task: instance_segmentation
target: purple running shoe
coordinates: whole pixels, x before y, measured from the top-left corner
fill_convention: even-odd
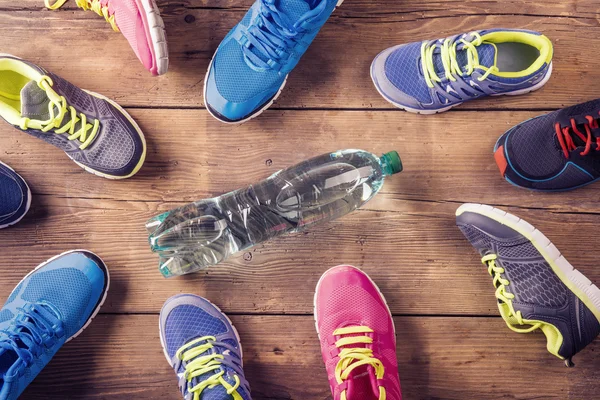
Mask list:
[[[396,46],[385,50],[376,57],[371,66],[371,76],[378,91],[388,102],[407,111],[422,114],[433,114],[446,111],[467,101],[487,96],[525,94],[541,88],[550,78],[552,67],[553,46],[549,39],[540,33],[531,31],[504,29],[490,29],[461,34],[442,39],[418,42]]]
[[[249,384],[244,376],[242,349],[238,333],[227,316],[205,298],[189,294],[183,294],[172,297],[165,302],[160,315],[160,338],[167,359],[175,371],[179,380],[179,387],[185,400],[251,400]]]

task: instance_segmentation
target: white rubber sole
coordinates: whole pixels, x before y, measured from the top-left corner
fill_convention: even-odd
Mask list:
[[[49,263],[65,255],[77,252],[86,252],[94,254],[104,265],[106,268],[106,277],[107,281],[106,288],[100,302],[89,318],[85,325],[76,333],[72,336],[67,339],[65,343],[70,341],[78,336],[87,328],[98,313],[105,301],[110,287],[110,275],[109,271],[104,262],[99,256],[93,253],[88,250],[80,249],[72,250],[62,253],[51,258],[39,265],[31,271],[24,277],[21,280],[15,287],[15,289],[24,281],[29,277],[35,272],[45,266]]]
[[[387,97],[380,89],[376,83],[374,85],[379,94],[388,102],[396,107],[411,113],[423,115],[432,115],[445,112],[455,107],[462,105],[463,102],[454,104],[450,106],[434,110],[428,110],[416,109],[405,106],[395,102]],[[509,96],[514,96],[526,94],[539,90],[546,84],[552,75],[553,67],[553,63],[550,63],[548,70],[543,80],[531,87],[510,92],[489,95],[490,97]],[[372,67],[370,70],[370,75],[373,82],[375,82],[372,72]]]
[[[132,117],[118,104],[112,100],[100,94],[83,89],[82,90],[91,95],[100,99],[107,101],[123,114],[129,121],[136,130],[140,137],[143,145],[143,153],[133,172],[126,176],[115,176],[102,173],[84,165],[74,160],[67,154],[70,159],[86,171],[100,177],[113,180],[120,180],[129,178],[138,173],[145,161],[147,150],[145,137],[141,129]]]
[[[321,340],[318,325],[317,302],[317,297],[322,282],[326,275],[332,270],[339,267],[349,267],[355,269],[368,278],[372,285],[375,287],[382,298],[387,309],[388,313],[392,319],[392,323],[394,332],[394,337],[396,337],[396,330],[395,325],[392,314],[386,299],[382,292],[369,275],[364,272],[360,269],[354,266],[342,264],[331,268],[324,272],[317,283],[313,300],[313,311],[315,324],[315,328],[319,338]]]
[[[152,41],[158,75],[162,75],[166,73],[168,69],[169,61],[168,47],[165,29],[165,25],[155,0],[140,0],[145,12]]]
[[[464,204],[457,209],[456,214],[458,216],[465,212],[470,212],[483,215],[511,228],[531,241],[531,242],[548,263],[559,278],[593,313],[600,323],[600,289],[579,271],[572,266],[546,236],[527,222],[511,214],[488,205],[476,204]]]
[[[0,229],[3,229],[14,225],[18,223],[26,216],[29,211],[31,204],[32,200],[32,196],[31,191],[26,181],[23,178],[23,182],[24,182],[27,189],[27,194],[28,200],[27,202],[25,211],[22,216],[15,221],[11,223],[3,225],[0,225]],[[13,172],[18,175],[11,167],[1,162],[0,161],[0,165],[1,165],[7,168]]]
[[[206,301],[218,310],[226,319],[231,327],[238,342],[239,346],[241,361],[241,365],[243,368],[243,351],[241,339],[239,333],[234,325],[230,319],[220,308],[210,301],[205,298],[201,298]],[[171,367],[171,359],[168,354],[163,336],[161,327],[160,322],[160,315],[159,318],[159,333],[160,341],[163,351],[163,353],[168,362]]]
[[[221,122],[226,124],[233,125],[241,124],[245,122],[249,121],[257,117],[273,105],[274,102],[278,99],[286,85],[289,74],[285,77],[284,81],[273,98],[267,103],[257,112],[242,120],[236,121],[227,121],[220,118],[211,111],[208,105],[206,100],[207,96],[206,92],[208,79],[212,65],[214,59],[219,48],[217,48],[209,64],[207,72],[204,81],[204,89],[203,94],[204,98],[205,106],[210,115]],[[342,4],[345,0],[339,0],[336,5],[332,13]]]

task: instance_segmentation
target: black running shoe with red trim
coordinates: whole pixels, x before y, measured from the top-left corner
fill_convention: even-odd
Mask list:
[[[561,191],[574,189],[591,183],[600,178],[600,98],[589,102],[565,108],[524,122],[512,128],[500,137],[494,148],[494,156],[503,177],[514,185],[530,189],[544,191]]]

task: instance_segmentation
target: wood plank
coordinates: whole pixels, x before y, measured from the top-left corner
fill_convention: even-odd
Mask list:
[[[459,112],[430,116],[422,116],[393,111],[385,112],[295,111],[268,111],[260,118],[238,127],[218,123],[203,110],[134,110],[130,112],[146,133],[149,149],[146,164],[137,176],[126,181],[112,181],[95,177],[79,168],[58,150],[5,124],[0,124],[0,158],[20,172],[29,183],[35,195],[55,195],[67,202],[79,198],[156,203],[157,209],[166,211],[174,205],[214,196],[243,187],[267,177],[278,170],[326,152],[346,148],[362,148],[378,154],[394,149],[400,152],[406,171],[387,180],[380,196],[396,202],[407,200],[462,203],[474,202],[547,209],[559,212],[598,212],[598,196],[600,185],[593,185],[573,192],[544,194],[516,188],[501,178],[492,153],[497,138],[514,125],[541,113],[537,112],[489,112],[485,114]],[[368,208],[382,210],[388,209],[368,204]],[[140,209],[148,209],[142,203]]]
[[[598,60],[590,55],[590,49],[600,46],[596,16],[599,6],[573,0],[549,5],[524,1],[498,2],[479,1],[460,4],[450,0],[441,1],[425,6],[414,1],[408,2],[389,2],[385,4],[372,4],[366,1],[349,1],[332,17],[289,80],[288,84],[275,108],[393,108],[379,96],[368,77],[369,65],[377,52],[392,45],[490,27],[504,26],[538,30],[547,34],[556,45],[554,76],[543,90],[532,95],[489,99],[470,103],[464,109],[552,109],[595,98],[600,89]],[[157,79],[150,76],[136,59],[125,39],[110,29],[103,19],[93,13],[76,10],[72,1],[66,10],[55,12],[41,9],[42,0],[30,0],[21,5],[13,4],[0,8],[0,14],[4,22],[0,28],[0,35],[5,38],[3,51],[17,55],[38,63],[78,85],[104,94],[127,106],[202,107],[203,78],[214,51],[227,32],[243,15],[250,1],[239,3],[228,2],[221,6],[217,0],[182,3],[168,2],[162,6],[170,41],[171,69],[167,75]],[[66,51],[55,51],[55,42],[65,48],[86,49],[75,56]]]
[[[331,266],[346,263],[362,267],[382,286],[394,314],[425,315],[497,315],[497,309],[492,282],[476,253],[455,226],[454,212],[458,204],[379,200],[375,203],[381,210],[361,210],[337,221],[303,233],[280,238],[256,247],[206,271],[179,278],[163,279],[157,269],[157,257],[150,252],[143,226],[144,221],[156,213],[155,204],[69,199],[64,200],[45,196],[36,199],[33,213],[17,226],[0,231],[0,241],[3,245],[0,262],[4,272],[0,276],[0,287],[12,288],[29,271],[47,258],[73,248],[87,248],[98,253],[110,267],[114,293],[103,308],[104,312],[158,312],[164,300],[175,293],[194,292],[212,299],[222,305],[226,311],[236,313],[311,314],[314,289],[321,274]],[[595,253],[589,250],[589,241],[582,239],[581,232],[594,232],[600,224],[600,214],[567,215],[545,211],[508,208],[523,217],[547,235],[573,265],[594,282],[600,282],[600,274]]]
[[[496,399],[500,398],[523,399],[592,399],[600,390],[600,382],[595,377],[600,364],[600,359],[594,356],[599,349],[597,340],[575,357],[576,367],[568,370],[562,362],[546,352],[543,334],[518,335],[508,330],[501,318],[395,317],[398,339],[397,355],[404,399]],[[175,376],[165,359],[159,342],[156,315],[104,315],[97,318],[83,335],[64,347],[24,394],[22,399],[126,399],[135,398],[180,400]],[[233,316],[233,321],[240,332],[245,354],[245,371],[252,386],[254,400],[313,399],[331,399],[312,317],[295,317]]]

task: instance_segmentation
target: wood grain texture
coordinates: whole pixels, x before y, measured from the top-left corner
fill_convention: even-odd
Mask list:
[[[35,198],[31,214],[10,231],[0,231],[6,251],[0,254],[0,263],[11,263],[15,267],[1,276],[0,281],[11,287],[34,266],[55,254],[71,248],[88,248],[101,254],[113,271],[113,280],[123,293],[120,301],[107,303],[104,312],[157,312],[165,299],[174,293],[192,291],[220,302],[228,312],[310,314],[312,295],[319,273],[340,262],[362,266],[384,284],[394,314],[423,314],[496,315],[496,308],[490,279],[473,251],[454,224],[454,211],[462,202],[483,202],[507,207],[546,233],[576,267],[594,281],[600,281],[600,273],[595,267],[595,256],[578,234],[582,230],[593,231],[600,222],[600,209],[597,204],[599,186],[593,185],[574,194],[542,194],[514,188],[500,177],[490,152],[497,137],[510,126],[535,114],[530,112],[487,112],[485,121],[475,118],[466,130],[464,119],[473,113],[454,112],[428,118],[399,112],[268,111],[260,120],[235,128],[216,123],[202,110],[133,110],[133,115],[149,133],[150,153],[146,165],[137,178],[118,182],[94,178],[51,147],[4,125],[0,127],[3,159],[18,170],[30,182]],[[343,148],[364,148],[378,153],[397,148],[405,161],[405,172],[387,179],[382,192],[363,209],[331,224],[269,242],[201,274],[165,280],[157,272],[157,259],[149,250],[143,222],[156,214],[185,203],[240,188],[265,177],[279,169],[323,152]],[[469,282],[458,291],[448,282],[456,278]],[[245,296],[232,296],[228,288],[246,288]],[[13,254],[21,254],[24,248],[36,250],[22,255],[15,264]]]
[[[462,202],[481,202],[498,206],[527,220],[547,235],[571,263],[595,283],[600,282],[594,239],[600,222],[600,183],[570,193],[546,194],[516,189],[501,179],[491,153],[496,140],[507,129],[542,112],[598,97],[600,90],[600,62],[593,51],[600,48],[600,5],[591,1],[468,0],[400,1],[347,0],[328,22],[288,81],[288,86],[274,106],[257,119],[236,128],[218,123],[203,110],[202,87],[207,66],[221,39],[243,15],[254,0],[157,0],[167,26],[171,61],[169,74],[153,79],[141,66],[124,38],[93,13],[79,10],[71,0],[57,13],[43,9],[43,0],[23,0],[16,2],[0,1],[2,50],[37,63],[84,88],[107,95],[126,107],[145,132],[148,143],[148,160],[138,175],[126,181],[109,181],[85,173],[58,150],[0,123],[0,160],[14,167],[30,183],[34,198],[31,212],[18,226],[0,231],[0,301],[35,265],[67,249],[86,248],[98,253],[111,268],[111,290],[101,313],[83,335],[65,346],[21,398],[26,399],[179,399],[175,377],[163,355],[158,336],[158,312],[168,296],[189,292],[207,297],[232,316],[244,342],[245,368],[256,400],[331,400],[312,318],[314,287],[323,270],[344,262],[362,267],[381,288],[394,314],[398,335],[398,361],[405,400],[420,399],[600,399],[598,340],[576,356],[573,370],[546,352],[543,334],[518,335],[508,330],[498,313],[491,279],[472,248],[455,226],[454,212]],[[360,210],[330,224],[268,242],[198,274],[166,280],[157,272],[157,258],[150,252],[143,224],[148,218],[179,205],[241,188],[312,156],[344,148],[361,148],[379,154],[395,148],[403,159],[405,172],[387,179],[381,193]],[[451,112],[426,118],[395,110],[377,94],[368,76],[370,62],[379,51],[393,45],[489,27],[509,27],[539,30],[550,36],[555,46],[554,75],[545,88],[531,95],[474,101]]]
[[[512,98],[487,99],[467,104],[463,109],[551,109],[595,98],[600,91],[599,62],[591,50],[600,47],[599,25],[596,16],[600,6],[591,2],[470,1],[460,2],[449,0],[428,3],[396,1],[378,2],[348,0],[331,18],[290,77],[285,90],[274,108],[394,108],[378,95],[368,76],[372,59],[383,49],[397,44],[441,37],[465,31],[494,27],[508,27],[538,30],[548,35],[555,45],[554,76],[544,89],[534,94]],[[154,79],[142,68],[123,36],[112,31],[104,19],[93,13],[77,9],[73,0],[64,10],[54,12],[43,9],[43,0],[28,0],[23,2],[0,6],[2,51],[17,55],[38,63],[81,87],[107,95],[125,106],[148,107],[202,107],[203,80],[210,60],[222,38],[242,17],[251,2],[219,1],[159,2],[167,26],[171,62],[169,74]],[[60,47],[81,49],[75,58],[69,51],[57,51],[57,42]]]
[[[476,399],[594,399],[600,388],[600,382],[596,379],[599,347],[597,341],[575,358],[576,368],[569,369],[558,359],[546,352],[543,334],[519,335],[511,332],[499,318],[397,317],[395,323],[397,330],[397,354],[404,399],[438,399],[453,400]],[[133,398],[174,400],[179,399],[175,374],[170,368],[161,349],[158,333],[158,317],[154,315],[103,315],[93,322],[83,335],[66,345],[25,393],[24,399],[128,399]],[[245,371],[253,390],[253,400],[315,399],[323,400],[331,398],[312,316],[232,316],[233,322],[239,330],[244,348]]]

